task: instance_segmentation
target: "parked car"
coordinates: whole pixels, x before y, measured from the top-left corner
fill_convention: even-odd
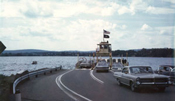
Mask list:
[[[167,65],[160,65],[158,68],[157,72],[160,74],[164,73],[167,74],[170,72],[172,72],[175,67],[175,66]]]
[[[113,62],[112,67],[112,71],[115,72],[121,72],[124,67],[121,63],[119,63]]]
[[[100,71],[104,71],[108,72],[109,70],[109,66],[107,62],[103,59],[104,60],[101,60],[97,63],[95,69],[96,67],[96,72]]]
[[[85,60],[87,61],[82,61],[80,64],[80,68],[91,68],[92,61],[88,60],[90,61]]]
[[[130,86],[130,87],[132,91],[136,91],[140,88],[145,87],[157,87],[160,91],[164,91],[166,87],[168,87],[171,83],[169,76],[155,74],[150,66],[128,66],[123,68],[122,72],[114,72],[114,77],[116,78],[117,82],[118,85],[122,85],[123,84],[129,86]]]
[[[174,83],[175,81],[175,66],[169,65],[161,65],[159,66],[157,71],[154,72],[158,74],[170,76],[172,82]]]
[[[173,68],[172,72],[175,72],[175,68]]]

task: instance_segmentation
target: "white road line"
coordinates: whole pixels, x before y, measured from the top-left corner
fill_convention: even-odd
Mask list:
[[[73,100],[78,101],[78,99],[72,95],[75,94],[76,96],[78,96],[83,99],[88,101],[93,101],[77,93],[76,92],[70,89],[62,83],[61,79],[63,75],[67,74],[68,73],[72,71],[73,71],[73,70],[66,72],[65,73],[59,76],[56,78],[56,83],[60,89],[62,90],[64,93],[66,93],[68,96],[71,97]],[[72,92],[73,94],[71,94]],[[65,90],[68,90],[68,91]],[[62,87],[62,86],[64,86]],[[68,92],[69,91],[69,92]]]
[[[90,73],[90,75],[93,79],[102,84],[105,83],[103,81],[97,78],[93,75],[93,70],[91,70]]]

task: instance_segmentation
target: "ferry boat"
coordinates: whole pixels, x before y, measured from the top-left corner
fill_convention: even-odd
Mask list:
[[[91,67],[92,71],[94,69],[97,71],[107,71],[111,70],[116,71],[120,71],[124,66],[128,66],[129,65],[129,61],[128,63],[127,59],[122,58],[120,59],[113,59],[112,56],[112,45],[108,42],[110,41],[105,41],[105,38],[109,38],[109,36],[110,32],[105,30],[103,30],[103,41],[102,41],[98,44],[97,45],[96,51],[97,52],[93,53],[93,57],[92,61],[90,57],[90,60],[88,60],[85,58],[79,58],[79,54],[78,56],[78,60],[76,64],[76,68],[79,69],[83,68],[87,68]],[[106,57],[109,57],[109,59],[106,59]]]

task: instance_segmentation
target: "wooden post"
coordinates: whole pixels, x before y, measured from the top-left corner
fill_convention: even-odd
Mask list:
[[[77,54],[77,64],[79,61],[79,54]]]
[[[95,53],[93,53],[93,58],[91,70],[93,70],[95,66],[95,60],[94,56],[95,58]]]
[[[110,62],[110,66],[109,66],[111,71],[112,67],[112,54],[110,52],[109,56],[110,60],[109,58]]]

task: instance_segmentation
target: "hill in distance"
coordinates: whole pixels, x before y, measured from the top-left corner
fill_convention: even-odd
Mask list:
[[[91,55],[92,57],[92,54],[96,51],[75,51],[77,50],[73,51],[72,50],[68,51],[50,51],[46,50],[32,49],[25,49],[21,50],[6,50],[1,54],[0,55],[1,56],[77,56],[78,53],[81,56],[87,56]],[[174,49],[170,48],[156,48],[150,49],[142,48],[144,49],[140,49],[124,50],[113,50],[112,53],[113,56],[126,56],[126,52],[128,55],[128,56],[133,57],[174,57],[174,53],[175,53]]]

